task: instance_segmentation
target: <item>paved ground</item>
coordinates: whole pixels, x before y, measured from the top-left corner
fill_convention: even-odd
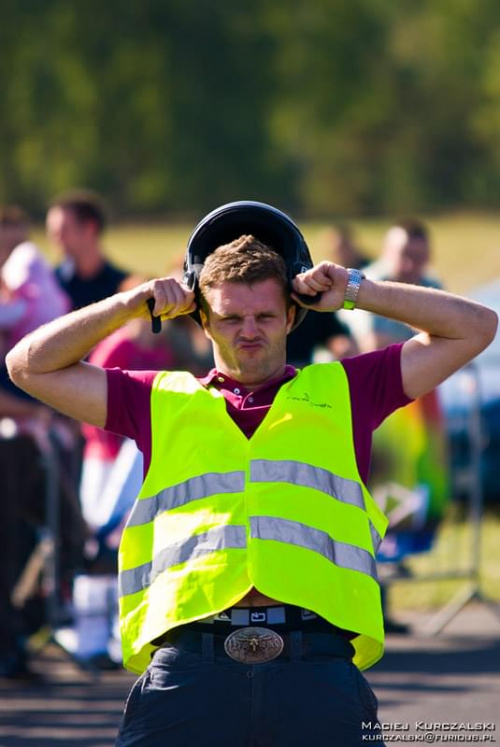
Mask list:
[[[380,717],[388,735],[387,744],[396,741],[402,742],[401,736],[418,735],[426,743],[442,743],[444,737],[455,736],[461,738],[447,741],[472,742],[475,735],[488,744],[500,741],[500,621],[484,605],[472,604],[465,608],[439,636],[430,638],[422,635],[427,619],[412,617],[414,629],[410,636],[389,636],[386,656],[382,661],[367,674],[380,700]],[[0,680],[0,747],[109,747],[113,745],[125,698],[133,678],[124,672],[107,674],[96,679],[79,671],[56,646],[48,645],[33,660],[33,668],[44,677],[37,683],[10,683]],[[477,723],[487,726],[470,730]],[[444,725],[445,730],[432,725],[437,723]]]
[[[386,655],[367,675],[379,699],[379,717],[391,738],[387,743],[396,742],[392,735],[415,734],[426,737],[424,742],[438,744],[452,741],[486,743],[500,742],[500,607],[497,611],[498,617],[486,606],[474,603],[464,608],[438,636],[428,637],[423,633],[433,618],[413,618],[413,634],[409,636],[389,636]],[[449,739],[449,735],[460,736],[460,739]],[[390,727],[398,722],[405,727]],[[475,724],[488,725],[475,728]],[[480,735],[477,741],[472,735]]]

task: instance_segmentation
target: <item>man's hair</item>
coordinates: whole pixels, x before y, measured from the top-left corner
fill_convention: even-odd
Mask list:
[[[426,225],[420,220],[412,218],[408,218],[399,221],[394,224],[394,227],[400,228],[404,230],[410,239],[421,239],[427,241],[429,240],[429,234]]]
[[[199,283],[202,305],[206,312],[206,294],[210,289],[223,283],[242,283],[251,284],[273,278],[279,282],[288,301],[287,286],[288,286],[286,265],[283,258],[274,250],[251,235],[243,235],[230,243],[219,247],[211,254],[206,259],[200,274]]]
[[[0,204],[0,226],[5,227],[27,227],[29,222],[26,212],[20,207],[16,205],[9,205],[1,206]]]
[[[104,207],[101,198],[95,193],[88,190],[72,190],[56,196],[51,202],[48,208],[58,207],[65,209],[71,210],[79,223],[86,223],[92,221],[96,226],[98,233],[102,233],[106,225],[106,217]]]

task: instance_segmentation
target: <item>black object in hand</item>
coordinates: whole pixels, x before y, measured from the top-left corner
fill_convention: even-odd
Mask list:
[[[154,316],[153,313],[155,302],[153,298],[149,298],[147,301],[147,305],[149,309],[151,318],[152,330],[152,334],[157,334],[161,332],[162,326],[161,318],[158,316]]]
[[[313,296],[308,295],[303,293],[301,294],[294,292],[294,294],[297,298],[299,300],[307,305],[311,305],[315,304],[320,300],[322,293],[318,292]]]

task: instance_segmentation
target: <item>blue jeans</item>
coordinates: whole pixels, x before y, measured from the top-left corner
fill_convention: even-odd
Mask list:
[[[364,745],[376,738],[375,744],[383,744],[377,722],[377,701],[367,681],[351,661],[353,648],[346,639],[330,634],[304,634],[300,631],[288,634],[284,652],[271,662],[251,665],[236,662],[223,651],[224,636],[186,631],[178,634],[156,652],[149,667],[133,686],[126,704],[117,747],[307,747],[351,747]]]

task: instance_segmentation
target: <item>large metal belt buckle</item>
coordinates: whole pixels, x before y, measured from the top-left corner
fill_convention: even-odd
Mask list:
[[[272,660],[279,656],[283,650],[284,644],[283,638],[275,631],[270,629],[259,627],[246,627],[235,631],[228,636],[224,642],[224,648],[227,654],[233,659],[241,663],[250,664],[264,663]]]

